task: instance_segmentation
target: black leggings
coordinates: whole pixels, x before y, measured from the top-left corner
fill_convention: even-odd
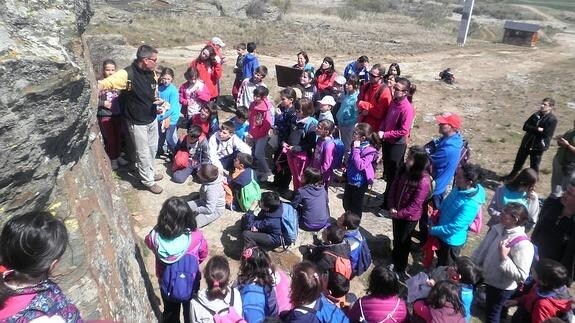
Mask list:
[[[404,163],[404,157],[406,149],[406,144],[392,144],[384,142],[383,147],[383,163],[386,186],[385,191],[383,196],[384,200],[382,206],[387,206],[387,197],[390,189],[397,173]]]

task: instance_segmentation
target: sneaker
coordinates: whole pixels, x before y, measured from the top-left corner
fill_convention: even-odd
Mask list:
[[[113,159],[112,161],[111,159],[111,166],[112,170],[118,170],[119,166],[119,164],[117,159]]]
[[[122,157],[119,157],[117,160],[118,164],[121,166],[127,166],[129,163],[129,161],[128,161]]]
[[[158,181],[162,180],[164,176],[161,174],[155,174],[154,177],[154,181]]]
[[[163,192],[163,189],[157,184],[155,184],[149,187],[148,188],[149,191],[155,194],[159,194]]]
[[[390,215],[388,210],[384,209],[380,209],[376,214],[377,217],[382,217],[390,219],[392,218],[391,215]]]

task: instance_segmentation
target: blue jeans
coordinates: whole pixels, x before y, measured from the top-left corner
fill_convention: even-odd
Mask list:
[[[158,151],[165,152],[169,151],[173,153],[177,144],[177,125],[170,125],[168,129],[163,132],[161,130],[161,122],[158,126],[159,135],[158,142]],[[167,147],[165,146],[167,142]]]
[[[505,301],[511,298],[515,290],[506,290],[500,289],[486,284],[486,290],[485,288],[486,296],[486,323],[499,323],[501,319],[501,315]]]

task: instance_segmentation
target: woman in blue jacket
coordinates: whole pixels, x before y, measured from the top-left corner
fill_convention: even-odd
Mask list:
[[[445,266],[453,264],[466,242],[469,227],[477,215],[481,207],[485,202],[485,189],[478,183],[480,176],[480,168],[474,165],[466,164],[457,171],[455,178],[455,186],[443,202],[439,210],[439,220],[437,225],[433,226],[430,230],[430,235],[437,237],[440,243],[437,253],[438,261],[436,266]]]
[[[160,84],[158,88],[159,96],[160,99],[169,104],[169,109],[158,115],[157,119],[159,123],[158,129],[159,133],[158,150],[157,154],[161,155],[168,152],[174,154],[176,150],[176,146],[178,141],[177,134],[177,125],[180,114],[181,108],[178,89],[172,84],[174,77],[174,71],[170,68],[164,68],[161,73],[160,78]],[[167,152],[164,145],[167,140]],[[169,123],[165,121],[168,119]]]

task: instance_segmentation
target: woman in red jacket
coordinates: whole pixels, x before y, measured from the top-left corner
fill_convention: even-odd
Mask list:
[[[201,51],[198,57],[192,61],[189,65],[189,67],[195,67],[199,73],[199,77],[204,83],[207,87],[209,91],[211,96],[211,100],[215,100],[219,94],[218,83],[219,80],[222,76],[222,67],[216,58],[216,54],[213,47],[209,46],[205,46]]]
[[[329,57],[325,57],[322,63],[315,76],[316,84],[319,93],[320,99],[325,95],[331,94],[333,89],[333,85],[336,77],[337,77],[337,73],[335,71],[334,63],[333,59]]]

